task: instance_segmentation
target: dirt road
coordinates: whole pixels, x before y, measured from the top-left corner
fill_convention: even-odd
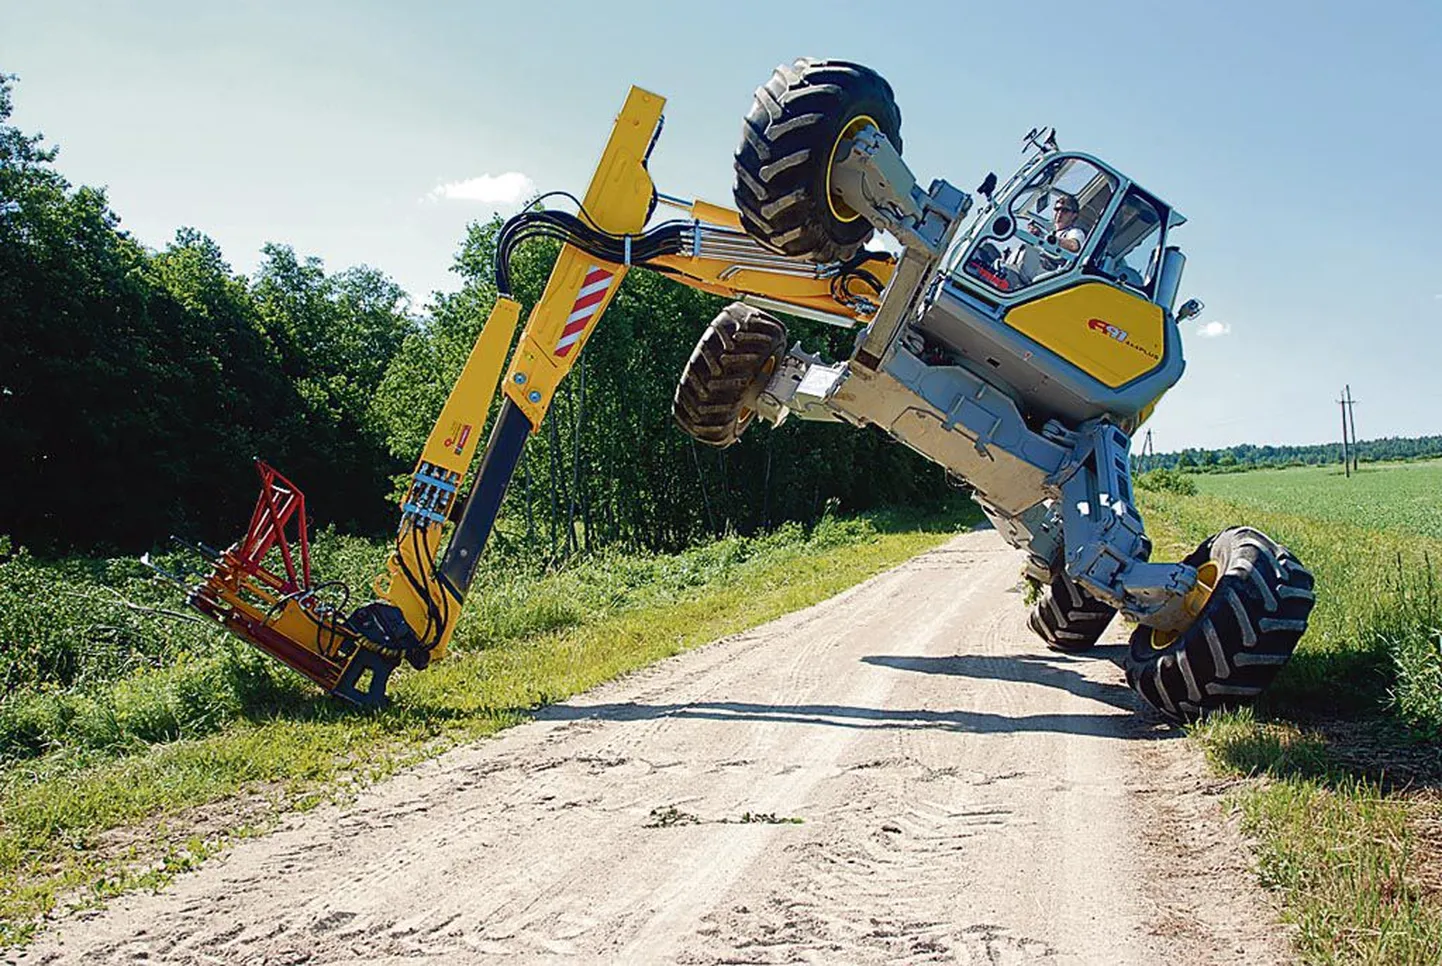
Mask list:
[[[429,763],[363,794],[355,804],[312,812],[173,883],[160,895],[129,896],[102,913],[51,928],[21,962],[338,963],[342,962],[899,963],[1191,964],[1283,962],[1286,941],[1217,806],[1217,788],[1176,733],[1138,715],[1109,645],[1082,659],[1049,654],[1027,630],[1016,586],[1019,560],[991,531],[968,534],[825,603],[670,661],[545,711],[537,721]]]

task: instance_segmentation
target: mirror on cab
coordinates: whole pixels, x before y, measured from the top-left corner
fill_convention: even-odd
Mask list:
[[[1188,300],[1176,311],[1176,322],[1181,323],[1196,317],[1200,315],[1204,308],[1204,304],[1200,299],[1193,298]]]

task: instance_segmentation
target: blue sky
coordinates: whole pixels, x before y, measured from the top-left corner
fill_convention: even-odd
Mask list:
[[[813,3],[545,3],[181,2],[93,3],[0,1],[0,70],[20,74],[14,123],[61,144],[60,168],[75,182],[104,185],[127,230],[157,248],[185,224],[214,236],[238,270],[251,270],[265,241],[283,241],[337,269],[362,262],[384,269],[423,303],[431,291],[456,287],[448,267],[468,221],[502,210],[517,184],[581,191],[629,83],[667,95],[667,124],[651,167],[663,191],[729,201],[731,156],[751,91],[777,63],[803,54],[860,60],[879,69],[898,91],[907,159],[923,181],[940,176],[970,190],[991,169],[1004,176],[1020,161],[1019,138],[1033,124],[1055,124],[1063,145],[1106,156],[1190,217],[1178,237],[1190,257],[1182,294],[1206,300],[1203,320],[1183,326],[1189,370],[1151,420],[1157,448],[1336,439],[1340,386],[1351,383],[1362,437],[1442,433],[1442,42],[1442,2],[1304,3]]]

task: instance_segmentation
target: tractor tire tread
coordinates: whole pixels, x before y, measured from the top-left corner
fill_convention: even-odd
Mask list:
[[[1064,570],[1054,571],[1051,582],[1041,586],[1039,597],[1033,605],[1028,620],[1029,628],[1040,637],[1050,649],[1066,653],[1085,651],[1093,647],[1105,631],[1116,612],[1113,608],[1085,593]]]
[[[761,388],[756,385],[768,362],[774,359],[779,364],[786,351],[787,331],[782,323],[758,309],[740,302],[727,306],[706,328],[686,365],[673,398],[672,416],[683,431],[701,443],[722,448],[734,444],[754,419],[754,398]]]
[[[900,116],[890,84],[870,68],[844,61],[803,59],[777,67],[765,84],[758,88],[742,126],[742,136],[735,155],[735,181],[733,194],[744,228],[759,242],[777,252],[822,263],[849,259],[873,235],[873,227],[862,217],[847,222],[836,217],[825,194],[832,147],[850,120],[862,114],[872,117],[897,149],[901,151]]]
[[[1141,625],[1133,634],[1124,664],[1128,682],[1146,702],[1163,715],[1177,721],[1192,721],[1213,710],[1247,704],[1263,693],[1290,658],[1305,629],[1315,600],[1313,576],[1291,552],[1254,528],[1240,527],[1226,530],[1205,541],[1182,562],[1195,567],[1211,559],[1220,568],[1217,586],[1193,624],[1166,648],[1153,651],[1151,629]]]

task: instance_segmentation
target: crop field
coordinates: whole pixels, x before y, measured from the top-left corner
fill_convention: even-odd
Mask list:
[[[1311,518],[1352,524],[1369,529],[1389,530],[1442,539],[1442,459],[1422,462],[1365,464],[1350,479],[1345,477],[1340,465],[1299,467],[1228,474],[1201,474],[1194,477],[1201,494],[1281,512],[1300,512]]]

